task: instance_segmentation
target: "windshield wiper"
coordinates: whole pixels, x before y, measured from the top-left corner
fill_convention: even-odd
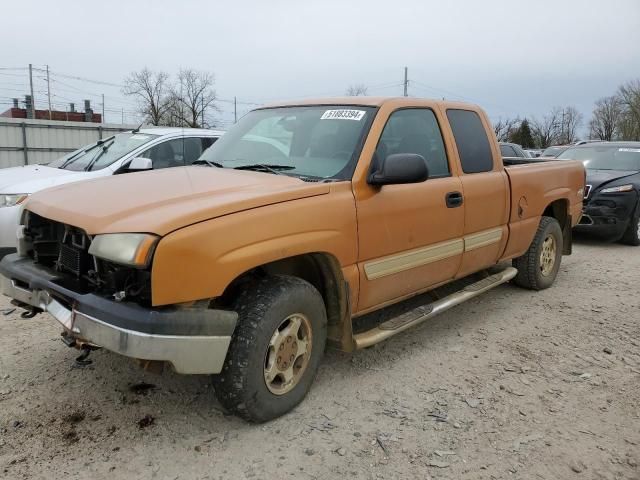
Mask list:
[[[205,159],[198,159],[193,162],[192,165],[201,164],[205,164],[211,167],[224,168],[224,166],[220,163],[214,161],[210,161]]]
[[[109,139],[102,141],[103,142],[98,145],[103,145],[101,150],[87,166],[85,170],[90,172],[97,161],[110,147],[114,142],[115,144],[115,136],[114,136]],[[108,140],[109,142],[107,146],[107,144]]]
[[[259,163],[257,164],[252,164],[239,166],[233,168],[239,170],[245,170],[266,171],[278,175],[282,175],[282,170],[292,170],[296,168],[296,167],[288,165],[264,164]]]
[[[99,141],[92,145],[87,148],[79,150],[79,151],[70,157],[58,168],[63,169],[71,163],[76,158],[80,155],[84,154],[97,147],[114,138],[115,138],[115,135],[107,138]]]

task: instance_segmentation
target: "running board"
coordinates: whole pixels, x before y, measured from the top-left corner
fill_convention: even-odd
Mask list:
[[[356,349],[369,347],[430,319],[438,314],[475,297],[514,278],[518,273],[516,268],[508,267],[501,271],[469,285],[460,290],[432,303],[420,306],[384,322],[369,330],[353,335]]]

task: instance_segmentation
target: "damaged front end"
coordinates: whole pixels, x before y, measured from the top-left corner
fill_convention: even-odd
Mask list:
[[[143,306],[151,306],[151,274],[149,268],[141,269],[106,261],[89,253],[92,238],[79,228],[53,221],[27,211],[25,217],[25,224],[20,245],[21,254],[30,258],[37,264],[59,273],[58,282],[62,287],[81,293],[93,293],[112,298],[117,301],[133,301]]]
[[[27,211],[19,244],[19,253],[5,256],[0,263],[0,287],[3,293],[13,299],[14,304],[26,308],[30,316],[40,312],[49,312],[64,328],[63,339],[67,345],[84,351],[78,361],[84,362],[90,350],[101,347],[141,361],[144,365],[154,365],[158,362],[169,362],[178,373],[220,373],[237,319],[236,312],[211,307],[207,299],[188,305],[153,306],[151,298],[151,265],[137,268],[105,260],[89,253],[94,239],[79,228],[48,219]]]

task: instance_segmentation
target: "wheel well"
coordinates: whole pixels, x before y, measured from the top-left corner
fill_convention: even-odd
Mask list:
[[[565,199],[560,199],[555,201],[548,205],[544,211],[543,216],[546,216],[554,218],[557,220],[563,230],[567,222],[568,218],[568,201]]]
[[[563,254],[567,255],[571,254],[572,246],[572,227],[569,216],[569,203],[567,199],[558,199],[547,206],[542,215],[544,216],[555,218],[558,222],[563,233]]]
[[[349,302],[349,289],[344,279],[339,262],[334,256],[327,253],[318,252],[305,254],[286,258],[258,266],[236,278],[226,289],[219,301],[223,304],[232,304],[238,290],[245,286],[257,277],[277,274],[294,276],[302,279],[313,285],[320,293],[323,299],[327,313],[329,340],[337,348],[349,350],[349,346],[352,341]]]

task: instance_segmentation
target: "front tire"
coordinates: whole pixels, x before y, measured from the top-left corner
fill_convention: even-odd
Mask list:
[[[240,293],[235,304],[239,317],[222,372],[213,378],[217,398],[226,409],[249,421],[264,422],[285,414],[301,402],[309,390],[317,372],[325,348],[327,333],[327,322],[325,306],[321,295],[311,284],[297,277],[277,275],[263,278],[251,284]]]
[[[640,246],[640,202],[636,207],[635,211],[630,220],[630,223],[621,240],[621,244],[622,243],[633,246]]]
[[[525,254],[513,260],[513,266],[519,271],[513,281],[519,286],[534,290],[540,290],[550,287],[555,281],[561,262],[563,247],[563,239],[561,227],[556,219],[551,217],[542,217],[533,241]]]

